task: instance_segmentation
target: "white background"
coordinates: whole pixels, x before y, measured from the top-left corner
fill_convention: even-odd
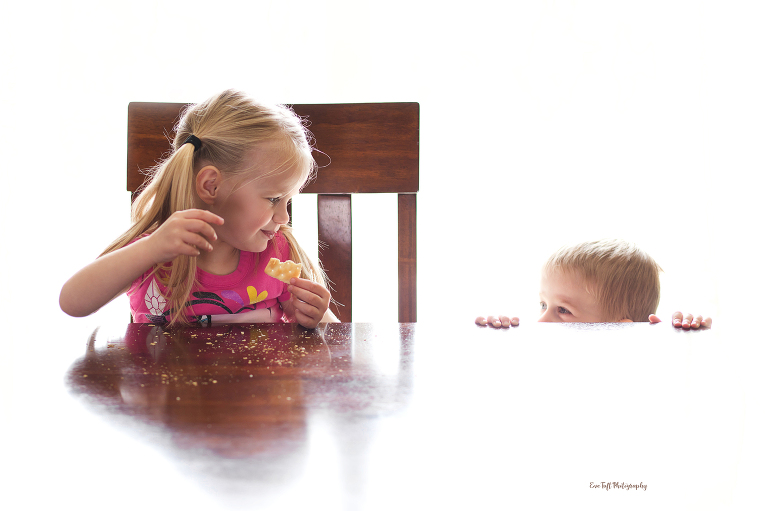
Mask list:
[[[768,106],[766,8],[758,1],[478,1],[467,3],[337,1],[42,2],[4,7],[0,35],[2,185],[0,266],[7,363],[3,376],[4,415],[16,414],[25,370],[12,362],[29,355],[22,328],[30,322],[87,334],[102,321],[128,318],[127,303],[121,299],[88,319],[68,319],[58,308],[58,293],[65,279],[93,258],[128,225],[129,196],[125,189],[127,103],[134,101],[198,102],[225,88],[239,88],[263,100],[291,103],[414,101],[421,104],[419,223],[419,321],[471,322],[476,315],[505,312],[535,321],[539,265],[548,254],[566,242],[619,236],[639,243],[665,268],[660,313],[667,318],[676,308],[712,314],[724,340],[743,352],[747,388],[760,388],[765,335],[757,323],[763,318],[766,157]],[[394,223],[367,227],[382,202],[394,208],[393,197],[355,200],[356,321],[395,320],[395,252],[380,254],[379,246],[394,243]],[[748,463],[740,474],[739,491],[755,491],[765,421],[760,393],[749,389],[745,449]],[[58,346],[54,335],[35,347],[50,356],[81,352],[82,346]],[[481,278],[465,275],[463,266],[475,258],[485,261]]]

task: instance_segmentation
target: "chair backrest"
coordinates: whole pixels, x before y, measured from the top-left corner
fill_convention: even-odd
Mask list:
[[[416,278],[417,257],[416,246],[416,196],[419,184],[419,103],[370,103],[366,104],[335,104],[291,105],[298,115],[308,118],[317,149],[330,156],[331,163],[319,171],[317,177],[302,192],[318,194],[318,238],[325,247],[319,254],[319,259],[332,283],[333,299],[343,306],[333,311],[342,322],[352,322],[352,228],[351,193],[398,193],[398,319],[400,323],[416,322],[417,291]],[[131,102],[128,109],[128,144],[127,189],[135,195],[146,177],[141,171],[155,166],[170,150],[169,139],[186,104]]]

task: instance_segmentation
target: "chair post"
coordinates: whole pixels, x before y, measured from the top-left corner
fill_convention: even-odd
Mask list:
[[[398,194],[398,322],[403,323],[413,323],[417,321],[417,253],[416,194]]]
[[[332,292],[332,297],[339,305],[334,307],[338,319],[343,322],[352,322],[352,232],[351,195],[345,194],[333,195],[319,194],[317,198],[318,202],[318,238],[322,253],[321,260],[325,271],[329,279]]]

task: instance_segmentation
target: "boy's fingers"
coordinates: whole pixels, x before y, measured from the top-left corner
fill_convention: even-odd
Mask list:
[[[511,326],[519,326],[519,318],[515,317],[501,316],[497,317],[493,316],[483,317],[485,316],[478,316],[475,320],[475,324],[482,326],[490,326],[496,328],[501,328],[499,327],[507,328]]]
[[[677,328],[689,329],[690,328],[697,329],[701,327],[710,329],[712,321],[710,317],[704,318],[700,315],[695,316],[692,314],[684,314],[678,311],[673,314],[672,323]]]
[[[698,315],[692,320],[691,324],[691,328],[698,329],[703,319],[701,315]]]

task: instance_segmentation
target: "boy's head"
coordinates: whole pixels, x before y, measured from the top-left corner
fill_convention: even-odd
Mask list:
[[[540,322],[595,322],[648,321],[648,316],[656,312],[660,296],[660,267],[649,255],[632,243],[614,238],[562,247],[549,258],[543,267],[540,296],[542,308]]]

